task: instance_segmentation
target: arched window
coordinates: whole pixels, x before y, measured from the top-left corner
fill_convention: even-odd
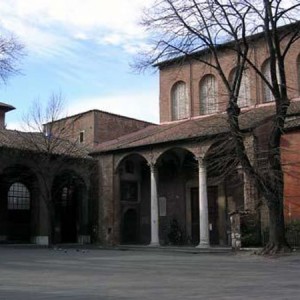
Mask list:
[[[216,78],[212,75],[206,75],[200,82],[199,86],[200,94],[200,114],[204,115],[214,113],[218,111],[217,92]]]
[[[176,120],[183,119],[189,117],[189,113],[190,109],[189,100],[187,95],[186,84],[182,81],[178,81],[180,82],[175,83],[171,91],[172,111],[172,120]]]
[[[240,108],[248,106],[251,104],[250,97],[250,89],[249,76],[249,72],[245,70],[242,77],[239,93],[237,101],[237,103]],[[229,81],[231,85],[233,85],[236,71],[238,70],[236,68],[232,70],[229,77]]]
[[[271,90],[270,89],[267,84],[263,81],[262,86],[263,84],[263,102],[269,102],[274,101],[274,97]],[[270,59],[266,60],[262,66],[262,73],[266,79],[267,81],[271,83],[271,76],[270,63]]]
[[[297,60],[297,73],[298,79],[297,77],[298,81],[298,95],[300,95],[300,55],[299,53]]]
[[[14,182],[10,187],[8,193],[8,209],[11,210],[29,210],[30,208],[30,194],[28,189],[24,184],[19,182]]]

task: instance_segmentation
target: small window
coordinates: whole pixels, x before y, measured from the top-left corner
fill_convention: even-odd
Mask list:
[[[82,143],[84,142],[84,131],[81,131],[79,135],[79,142]]]
[[[29,210],[30,208],[30,194],[28,188],[23,184],[19,182],[16,182],[11,185],[8,192],[8,209],[11,210]]]

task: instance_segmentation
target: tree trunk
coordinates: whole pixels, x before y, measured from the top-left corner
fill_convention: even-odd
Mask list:
[[[286,240],[285,235],[284,213],[283,212],[283,203],[278,199],[273,199],[273,201],[269,203],[268,207],[269,213],[269,240],[262,252],[264,254],[274,254],[279,253],[290,252],[291,249]]]

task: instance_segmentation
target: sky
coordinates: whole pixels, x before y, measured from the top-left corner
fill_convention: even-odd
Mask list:
[[[151,5],[152,0],[106,0],[0,0],[0,34],[13,34],[24,44],[26,53],[20,64],[21,74],[10,78],[7,84],[0,86],[0,101],[14,106],[17,110],[7,113],[6,122],[9,129],[19,129],[22,122],[22,117],[37,98],[41,102],[46,103],[52,93],[62,93],[65,99],[66,114],[70,115],[92,109],[97,109],[158,123],[159,118],[158,95],[158,73],[149,72],[144,74],[137,74],[130,66],[134,61],[137,51],[145,46],[146,34],[139,23],[143,7]]]

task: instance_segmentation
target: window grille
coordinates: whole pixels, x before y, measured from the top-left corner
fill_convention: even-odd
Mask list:
[[[30,194],[28,188],[23,184],[19,182],[16,182],[11,185],[8,192],[8,209],[11,210],[29,210],[30,208]]]

